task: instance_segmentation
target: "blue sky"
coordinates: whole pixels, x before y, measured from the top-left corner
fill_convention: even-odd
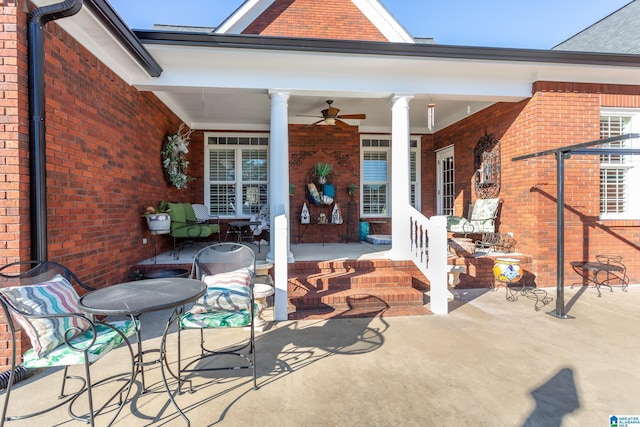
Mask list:
[[[416,37],[431,37],[441,44],[454,45],[549,49],[630,2],[630,0],[465,0],[442,1],[427,0],[381,0],[383,4],[409,33]],[[205,26],[216,27],[238,7],[242,4],[242,0],[136,0],[108,0],[130,27],[136,29],[149,29],[154,23]]]

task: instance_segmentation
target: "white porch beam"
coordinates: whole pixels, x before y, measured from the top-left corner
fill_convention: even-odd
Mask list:
[[[413,99],[413,95],[403,94],[396,94],[391,98],[392,106],[391,189],[392,239],[392,247],[388,256],[394,260],[406,260],[411,258],[410,246],[407,239],[409,235],[410,223],[409,215],[405,206],[410,206],[410,135],[409,102]]]

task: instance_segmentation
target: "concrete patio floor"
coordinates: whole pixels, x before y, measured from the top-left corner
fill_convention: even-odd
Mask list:
[[[630,285],[628,292],[604,290],[601,299],[593,288],[566,289],[567,313],[576,318],[561,320],[546,314],[555,308],[555,294],[553,303],[536,312],[532,300],[505,301],[505,291],[464,290],[448,316],[432,316],[280,322],[257,335],[259,389],[253,391],[249,375],[236,371],[224,377],[211,375],[209,385],[197,378],[197,392],[176,397],[193,426],[227,425],[302,426],[564,426],[605,426],[611,415],[640,415],[640,342],[637,330],[640,308],[640,285]],[[147,382],[157,392],[135,397],[126,406],[114,425],[121,426],[185,426],[163,392],[159,367],[155,365],[147,370]],[[60,373],[40,373],[18,384],[10,406],[13,413],[49,401],[59,387]],[[144,349],[157,347],[168,312],[159,312],[142,315]],[[94,366],[95,380],[123,368],[126,361],[121,347]],[[13,422],[8,425],[83,425],[69,420],[64,407],[39,418]],[[240,331],[226,330],[219,334],[221,346],[240,340]],[[174,338],[170,340],[169,360],[175,360]],[[196,336],[191,333],[189,351],[195,354]],[[106,425],[108,416],[100,415],[96,425]],[[94,399],[98,399],[106,393],[99,386]],[[139,377],[133,391],[139,391]]]

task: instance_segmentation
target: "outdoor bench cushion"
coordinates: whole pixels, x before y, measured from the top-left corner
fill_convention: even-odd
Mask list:
[[[198,222],[192,206],[190,203],[169,203],[168,205],[170,210],[171,222],[171,236],[178,238],[190,238],[207,237],[220,231],[220,228],[218,224],[210,224]]]

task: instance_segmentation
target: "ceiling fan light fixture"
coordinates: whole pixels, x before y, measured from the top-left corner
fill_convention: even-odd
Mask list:
[[[335,118],[331,117],[327,117],[326,119],[325,117],[325,124],[329,125],[333,125],[332,126],[336,124],[336,122]]]

